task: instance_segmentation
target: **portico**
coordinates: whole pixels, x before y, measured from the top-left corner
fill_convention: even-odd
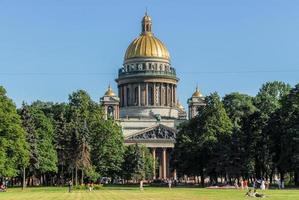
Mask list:
[[[173,129],[161,124],[157,124],[157,125],[150,127],[126,137],[125,138],[125,144],[130,145],[134,144],[143,145],[147,147],[151,150],[152,155],[154,159],[153,168],[154,168],[153,175],[153,179],[165,179],[173,177],[170,169],[169,164],[171,152],[174,147],[175,140],[176,136],[176,130]]]

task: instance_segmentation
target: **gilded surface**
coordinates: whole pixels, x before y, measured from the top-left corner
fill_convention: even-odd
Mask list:
[[[107,91],[105,92],[105,96],[109,96],[112,97],[117,95],[113,92],[113,91],[110,85],[109,84]]]
[[[152,21],[151,23],[151,18],[146,14],[143,19],[142,22],[142,31],[141,35],[132,42],[127,49],[125,55],[125,60],[132,58],[145,57],[150,57],[161,58],[169,60],[170,56],[168,51],[165,45],[157,38],[152,34],[151,29]]]
[[[202,97],[202,95],[199,90],[197,86],[196,88],[196,90],[193,94],[192,97]]]

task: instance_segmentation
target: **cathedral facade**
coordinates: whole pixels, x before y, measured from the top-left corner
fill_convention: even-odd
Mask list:
[[[111,118],[118,121],[122,128],[125,140],[125,145],[139,144],[150,148],[155,161],[154,166],[159,166],[154,172],[154,179],[166,179],[171,177],[176,178],[176,170],[171,168],[169,163],[171,152],[174,147],[177,131],[177,126],[182,122],[187,120],[187,113],[189,118],[195,117],[198,107],[204,105],[204,98],[198,88],[188,100],[188,114],[178,100],[177,86],[179,82],[175,68],[171,65],[169,52],[165,45],[153,34],[151,17],[146,13],[141,22],[141,34],[131,42],[125,53],[123,65],[118,72],[118,76],[115,80],[118,88],[118,94],[114,93],[110,85],[104,95],[101,99],[101,103],[105,110],[105,114],[106,118]]]

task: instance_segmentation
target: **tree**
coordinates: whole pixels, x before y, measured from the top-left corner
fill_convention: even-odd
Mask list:
[[[228,153],[229,151],[227,143],[229,143],[232,131],[232,124],[217,93],[214,93],[206,97],[206,106],[200,108],[197,116],[189,122],[180,127],[175,148],[175,153],[174,155],[176,160],[183,160],[190,164],[186,166],[184,163],[179,162],[175,163],[179,170],[184,169],[188,170],[179,172],[181,173],[187,173],[195,175],[201,174],[202,185],[205,184],[203,183],[205,173],[210,176],[211,180],[217,184],[217,176],[224,176],[228,165],[229,160]],[[181,150],[186,150],[187,154]]]
[[[294,172],[294,181],[296,185],[299,185],[299,83],[290,91],[290,93],[282,98],[281,103],[281,108],[276,111],[271,117],[269,121],[268,129],[271,136],[271,145],[273,153],[273,159],[279,171],[283,174],[286,172]]]
[[[229,152],[230,164],[228,169],[228,173],[231,177],[238,178],[243,176],[243,178],[247,178],[254,173],[253,169],[251,156],[248,152],[248,136],[243,130],[244,125],[244,121],[252,114],[256,111],[256,107],[253,104],[253,98],[245,94],[242,94],[235,92],[225,96],[223,99],[223,103],[227,113],[233,124],[233,129],[230,146],[230,154]]]
[[[46,175],[49,173],[58,171],[57,170],[57,154],[56,150],[54,146],[54,132],[53,125],[51,121],[51,119],[47,118],[43,111],[38,108],[31,106],[29,110],[34,120],[35,129],[37,137],[37,141],[38,163],[39,163],[38,170],[39,174],[40,172],[41,182],[46,181],[47,183],[47,179]]]
[[[91,158],[92,162],[95,167],[97,172],[102,176],[115,177],[119,174],[121,169],[121,165],[123,161],[124,146],[123,145],[124,141],[120,126],[116,122],[112,120],[105,120],[107,121],[102,120],[94,123],[92,128],[91,137]]]
[[[26,142],[26,133],[22,127],[21,121],[19,116],[17,113],[16,107],[12,101],[12,100],[7,97],[5,89],[0,85],[0,177],[13,177],[17,175],[20,169],[22,169],[28,165],[29,157],[28,146]]]
[[[122,165],[122,177],[126,180],[137,180],[150,179],[153,177],[154,163],[153,157],[149,151],[149,149],[144,146],[139,146],[137,144],[133,145],[125,146],[124,161]]]
[[[71,161],[73,170],[75,168],[75,184],[78,185],[78,169],[82,170],[81,171],[81,182],[83,182],[84,170],[91,168],[90,149],[88,141],[90,140],[89,129],[89,124],[88,119],[90,115],[91,111],[91,105],[93,104],[91,99],[87,92],[82,90],[78,90],[69,96],[69,117],[70,135],[71,139],[70,144],[72,155]]]
[[[255,164],[255,173],[258,178],[265,177],[271,177],[274,172],[274,168],[273,155],[270,150],[271,146],[271,136],[268,131],[267,125],[271,116],[275,111],[281,107],[281,99],[289,93],[290,89],[290,85],[277,81],[269,82],[262,85],[262,86],[255,98],[254,103],[258,110],[250,117],[251,121],[247,121],[248,125],[248,129],[251,133],[247,134],[253,134],[252,148],[254,148],[254,152]],[[250,128],[250,127],[254,127],[254,130]],[[281,174],[283,177],[283,173],[281,170]]]
[[[22,107],[19,111],[19,115],[21,116],[22,124],[23,127],[27,134],[26,135],[26,140],[29,147],[29,163],[27,173],[30,176],[34,175],[39,167],[38,150],[37,144],[38,145],[37,139],[38,140],[37,136],[36,129],[33,117],[30,112],[29,107],[29,106],[23,102]],[[25,168],[24,167],[23,172],[24,178],[26,175]],[[25,187],[25,182],[23,182],[23,186]]]

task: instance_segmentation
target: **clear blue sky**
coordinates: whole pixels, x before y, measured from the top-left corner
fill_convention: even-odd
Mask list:
[[[262,83],[267,81],[280,80],[294,85],[299,82],[299,1],[294,0],[154,0],[51,0],[0,0],[0,84],[6,88],[10,97],[20,106],[22,101],[30,102],[37,100],[60,102],[67,101],[69,94],[73,91],[79,89],[87,90],[94,100],[98,101],[110,82],[116,91],[115,79],[118,70],[122,65],[124,53],[128,45],[140,32],[140,22],[146,7],[153,20],[153,28],[155,35],[166,44],[171,54],[172,64],[177,70],[180,79],[179,86],[179,99],[186,105],[186,100],[193,92],[197,83],[205,95],[215,91],[219,92],[222,96],[235,91],[255,95]]]

